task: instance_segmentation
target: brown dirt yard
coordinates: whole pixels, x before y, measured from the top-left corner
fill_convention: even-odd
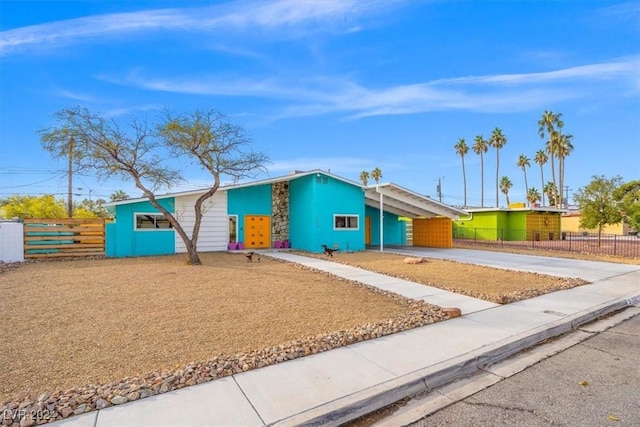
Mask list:
[[[141,397],[147,386],[151,394],[278,362],[445,319],[446,315],[437,307],[381,292],[319,272],[262,256],[260,262],[249,263],[242,254],[220,253],[201,253],[203,266],[189,267],[181,255],[142,258],[87,260],[27,263],[16,268],[0,268],[0,401],[26,401],[44,391],[62,390],[49,399],[68,403],[65,396],[84,393],[90,406],[85,411],[97,408],[95,400],[127,395],[130,400]],[[585,282],[436,260],[414,265],[403,264],[403,256],[368,252],[334,254],[333,260],[490,300],[508,302],[578,285]]]
[[[382,253],[371,251],[352,253],[335,252],[332,258],[319,254],[302,254],[366,269],[419,283],[502,304],[521,300],[563,289],[568,289],[588,282],[581,279],[567,279],[532,273],[520,272],[443,260],[424,258],[425,262],[418,264],[406,264],[402,261],[408,256],[389,253]]]
[[[207,360],[218,354],[231,355],[262,349],[305,337],[345,330],[401,318],[415,311],[415,302],[369,289],[329,275],[265,257],[250,264],[242,254],[202,253],[203,266],[185,266],[185,256],[176,256],[27,263],[16,268],[0,268],[0,303],[0,403],[27,394],[33,396],[45,390],[54,391],[89,384],[102,384],[153,371],[159,372],[196,361]],[[421,303],[423,325],[446,318],[437,307]],[[308,350],[306,354],[324,350],[325,346]],[[233,373],[224,371],[217,376]]]

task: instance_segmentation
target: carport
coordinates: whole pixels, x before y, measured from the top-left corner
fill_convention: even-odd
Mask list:
[[[469,215],[466,211],[451,206],[434,200],[427,196],[421,195],[412,191],[392,183],[384,183],[368,186],[365,190],[365,205],[378,209],[380,213],[380,251],[384,251],[384,229],[383,225],[384,211],[397,215],[414,219],[420,219],[442,217],[453,220],[457,219],[461,215]]]

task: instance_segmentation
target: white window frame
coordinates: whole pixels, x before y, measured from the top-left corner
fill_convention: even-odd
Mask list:
[[[160,232],[170,231],[174,231],[173,226],[169,223],[170,226],[167,228],[138,228],[137,223],[138,225],[137,218],[139,216],[148,216],[161,217],[166,220],[166,218],[164,214],[156,212],[133,212],[133,221],[134,231],[139,232],[147,232],[151,231],[155,232],[162,231]]]
[[[333,217],[333,230],[336,231],[358,231],[360,228],[360,216],[357,214],[334,214]],[[346,226],[348,222],[347,218],[356,218],[357,223],[357,227],[348,227]],[[344,217],[345,219],[345,227],[337,227],[336,225],[336,221],[338,217]]]

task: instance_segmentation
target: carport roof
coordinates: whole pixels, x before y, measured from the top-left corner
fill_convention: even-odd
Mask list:
[[[441,216],[456,219],[461,215],[468,215],[468,212],[434,200],[427,196],[421,195],[398,185],[391,183],[384,183],[367,186],[365,189],[365,205],[380,209],[381,194],[384,211],[411,218],[427,218]]]

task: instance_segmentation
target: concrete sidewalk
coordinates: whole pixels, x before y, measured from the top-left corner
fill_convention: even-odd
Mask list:
[[[388,248],[401,253],[569,277],[581,277],[594,283],[502,306],[331,262],[274,251],[266,253],[274,257],[300,263],[344,277],[440,305],[462,307],[465,314],[461,317],[236,375],[70,418],[51,424],[55,426],[130,426],[153,425],[244,426],[320,424],[336,425],[358,417],[405,397],[430,390],[476,371],[479,367],[509,356],[548,338],[561,334],[611,311],[640,303],[640,266],[616,264],[467,250],[447,250],[408,248]]]

